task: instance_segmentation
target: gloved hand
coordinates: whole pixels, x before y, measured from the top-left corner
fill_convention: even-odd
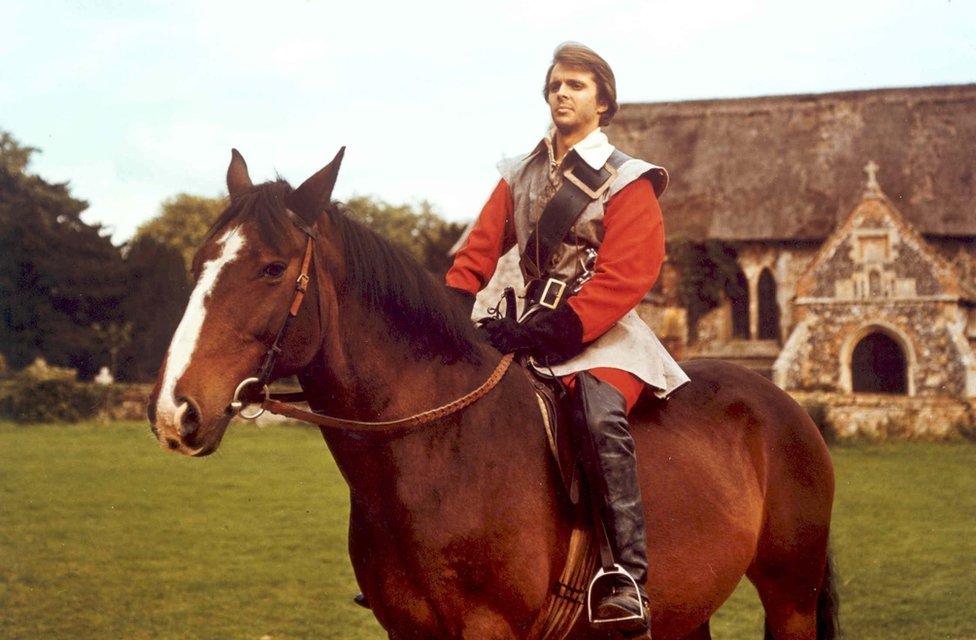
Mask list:
[[[564,304],[554,310],[541,310],[530,315],[522,325],[510,318],[486,319],[479,323],[482,331],[494,347],[503,353],[523,351],[534,357],[540,364],[553,365],[563,362],[579,354],[584,348],[582,340],[583,329],[581,321],[569,304]]]
[[[495,349],[504,354],[525,350],[533,346],[534,342],[524,326],[519,324],[515,319],[507,317],[499,318],[484,318],[478,322],[480,332],[486,337],[488,341]]]

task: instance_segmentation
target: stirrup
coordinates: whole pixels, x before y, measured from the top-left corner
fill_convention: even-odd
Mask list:
[[[643,599],[640,595],[640,591],[635,579],[620,565],[615,563],[611,569],[600,568],[590,582],[587,591],[587,608],[588,620],[591,625],[613,624],[637,620],[646,621],[647,617],[647,613],[644,607]],[[617,576],[625,578],[629,583],[633,585],[637,597],[639,608],[639,614],[612,618],[594,620],[592,602],[594,588],[598,581],[608,577],[617,577]]]

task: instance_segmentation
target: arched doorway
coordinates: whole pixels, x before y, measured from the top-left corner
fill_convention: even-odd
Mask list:
[[[854,347],[851,357],[851,382],[853,392],[904,394],[908,394],[908,364],[904,351],[896,340],[879,330],[865,335]]]
[[[733,338],[740,339],[749,339],[749,287],[745,274],[739,269],[734,282],[727,282],[725,292],[730,301],[731,307],[731,333]]]
[[[769,268],[764,268],[760,275],[758,283],[758,338],[764,340],[780,340],[780,317],[777,299],[776,282]]]

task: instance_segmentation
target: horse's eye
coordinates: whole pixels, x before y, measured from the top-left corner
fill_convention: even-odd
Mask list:
[[[282,276],[286,269],[286,264],[279,262],[274,262],[269,264],[264,268],[263,273],[264,276],[270,278],[278,278]]]

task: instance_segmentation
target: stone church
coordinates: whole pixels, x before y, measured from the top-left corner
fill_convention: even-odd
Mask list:
[[[668,167],[672,182],[662,201],[668,239],[717,240],[734,250],[740,287],[690,328],[675,293],[682,274],[666,264],[658,286],[639,311],[678,358],[718,358],[735,361],[764,373],[806,405],[819,407],[821,417],[837,435],[934,437],[973,434],[973,404],[976,399],[976,84],[786,96],[623,105],[607,132],[612,142],[625,152]],[[495,276],[498,281],[513,277],[512,264]]]

